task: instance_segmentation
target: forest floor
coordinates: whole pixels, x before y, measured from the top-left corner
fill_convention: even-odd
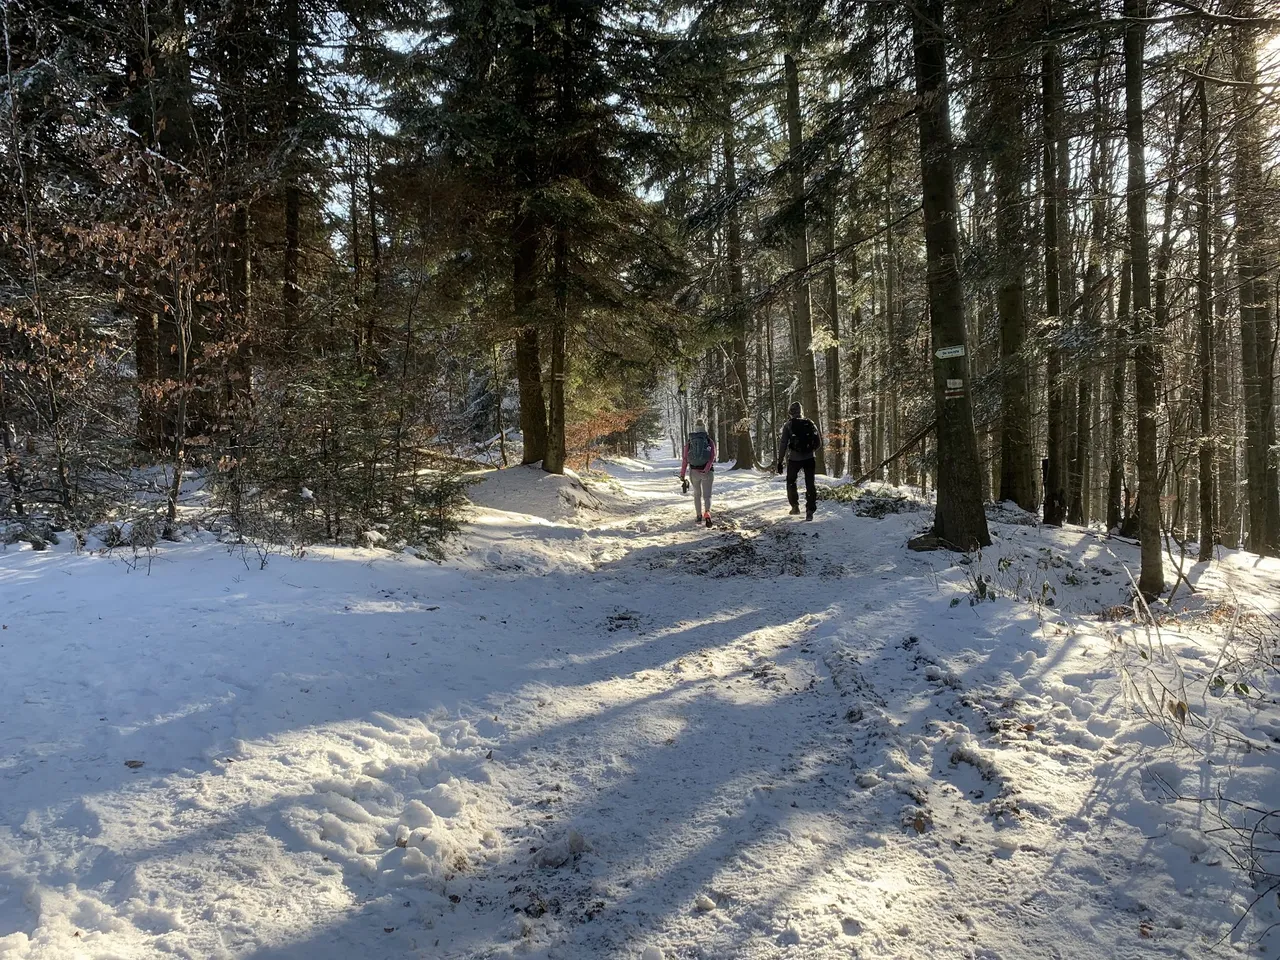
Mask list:
[[[906,540],[929,524],[928,506],[888,488],[823,503],[813,524],[788,516],[781,482],[750,471],[717,475],[715,530],[695,527],[671,462],[623,462],[587,486],[520,467],[487,475],[456,557],[440,566],[386,550],[317,549],[268,557],[200,535],[149,554],[12,547],[0,557],[0,950],[2,960],[495,958],[1058,958],[1280,956],[1280,908],[1274,884],[1280,799],[1280,688],[1275,667],[1280,564],[1235,551],[1188,570],[1192,585],[1143,628],[1127,608],[1137,549],[1086,528],[1043,529],[1015,510],[992,509],[993,546],[977,557],[907,552]]]

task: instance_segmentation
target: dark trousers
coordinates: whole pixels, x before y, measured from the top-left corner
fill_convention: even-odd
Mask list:
[[[792,507],[799,507],[799,496],[797,484],[798,475],[802,470],[805,478],[806,498],[806,512],[816,512],[815,458],[811,457],[802,461],[792,460],[787,460],[786,484],[787,496]]]

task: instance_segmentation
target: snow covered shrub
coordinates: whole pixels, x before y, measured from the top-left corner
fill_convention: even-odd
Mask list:
[[[53,518],[68,525],[104,517],[103,503],[114,505],[131,485],[127,469],[134,455],[127,438],[120,438],[117,424],[133,420],[129,382],[116,358],[125,342],[122,315],[89,297],[64,297],[47,294],[39,311],[15,309],[0,301],[0,393],[5,401],[0,412],[0,516]],[[6,251],[0,242],[0,260]]]
[[[864,489],[856,484],[842,484],[838,485],[818,484],[817,489],[818,500],[850,504],[857,502],[860,497],[864,495]]]
[[[1022,509],[1012,502],[1003,501],[986,503],[984,509],[988,520],[1001,523],[1020,526],[1038,526],[1040,521],[1039,514]]]
[[[453,472],[441,472],[419,480],[414,490],[413,528],[406,538],[412,540],[430,559],[442,560],[447,543],[460,532],[465,509],[469,504],[466,494],[467,488],[480,481],[476,477]]]
[[[792,528],[775,526],[758,529],[729,529],[724,537],[692,551],[684,547],[660,553],[647,562],[650,569],[675,569],[694,575],[717,579],[733,577],[756,577],[769,579],[794,576],[799,577],[814,573],[804,552],[801,538]],[[820,575],[832,575],[836,572],[825,567],[815,571]]]
[[[989,601],[994,602],[999,594],[992,574],[982,571],[982,554],[980,550],[976,554],[966,555],[964,568],[970,606]],[[959,598],[952,600],[952,607],[958,604]]]
[[[1229,586],[1218,598],[1205,598],[1205,606],[1189,615],[1173,616],[1167,609],[1151,608],[1134,588],[1133,608],[1112,620],[1113,662],[1121,677],[1125,699],[1131,713],[1162,732],[1168,743],[1151,751],[1160,758],[1146,769],[1161,803],[1188,813],[1187,849],[1216,847],[1255,891],[1231,931],[1241,926],[1252,910],[1280,889],[1280,814],[1273,797],[1260,799],[1235,772],[1258,756],[1269,754],[1280,741],[1280,724],[1266,716],[1275,703],[1280,675],[1280,630],[1272,614],[1242,601]]]
[[[895,488],[884,485],[866,486],[846,483],[835,485],[818,484],[817,493],[819,501],[829,501],[853,506],[856,516],[878,519],[893,514],[920,511],[923,505]]]
[[[465,502],[463,471],[475,466],[453,455],[454,444],[441,441],[435,408],[422,398],[431,392],[431,369],[424,369],[421,380],[400,359],[387,367],[400,375],[383,377],[358,364],[327,365],[307,362],[255,373],[252,404],[233,433],[223,439],[210,487],[214,503],[242,541],[296,550],[320,542],[366,546],[376,541],[424,546],[424,552],[440,557],[448,538],[456,534]]]
[[[7,546],[26,541],[34,551],[44,551],[50,544],[57,545],[59,541],[58,535],[50,523],[39,519],[25,518],[21,521],[0,525],[0,542]]]

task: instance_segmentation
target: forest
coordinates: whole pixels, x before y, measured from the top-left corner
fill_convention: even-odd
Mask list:
[[[1280,457],[1276,405],[1280,254],[1280,0],[0,0],[0,960],[1079,960],[1280,957]]]
[[[0,213],[0,512],[12,519],[84,526],[145,495],[157,533],[173,537],[184,485],[197,475],[234,526],[304,541],[350,542],[378,524],[418,541],[438,536],[462,490],[457,471],[476,461],[529,463],[556,474],[603,449],[631,453],[665,431],[677,449],[693,417],[703,415],[735,468],[771,467],[786,406],[798,399],[826,437],[818,473],[936,490],[935,536],[960,551],[989,543],[982,502],[1007,500],[1053,524],[1099,524],[1141,543],[1143,594],[1165,590],[1162,556],[1210,557],[1216,544],[1274,556],[1280,548],[1280,491],[1275,414],[1277,270],[1276,9],[1261,2],[983,0],[864,3],[842,0],[100,0],[6,2]]]

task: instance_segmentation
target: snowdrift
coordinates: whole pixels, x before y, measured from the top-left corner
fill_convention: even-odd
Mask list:
[[[813,524],[789,518],[780,481],[748,470],[717,475],[714,531],[692,525],[671,463],[612,462],[610,484],[516,468],[487,474],[459,555],[439,565],[379,550],[319,549],[260,568],[215,543],[160,544],[147,565],[123,553],[77,553],[69,540],[38,553],[21,543],[0,554],[0,959],[31,960],[184,957],[273,960],[688,957],[997,960],[1280,956],[1276,806],[1280,791],[1280,693],[1276,677],[1280,563],[1229,551],[1212,565],[1185,564],[1189,586],[1148,613],[1131,598],[1136,549],[1087,528],[1046,529],[1009,507],[991,508],[993,546],[972,556],[909,553],[904,543],[929,524],[928,504],[891,487],[828,494]]]

